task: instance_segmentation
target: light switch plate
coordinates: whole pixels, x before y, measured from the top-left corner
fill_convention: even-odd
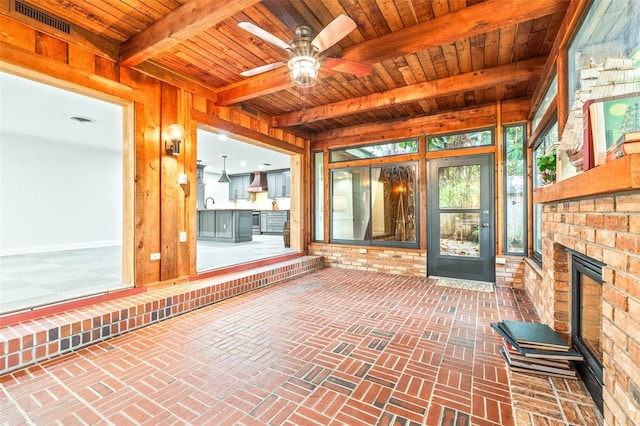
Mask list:
[[[187,175],[182,173],[183,174],[179,174],[178,178],[178,182],[180,185],[185,184],[187,184]]]
[[[159,260],[161,257],[160,253],[151,253],[150,256],[150,260]]]
[[[187,233],[183,231],[182,231],[180,232],[179,233],[179,242],[186,242],[187,240]]]

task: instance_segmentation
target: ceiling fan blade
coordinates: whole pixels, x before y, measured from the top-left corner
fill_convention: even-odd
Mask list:
[[[239,22],[238,25],[241,28],[251,33],[265,41],[284,50],[289,50],[290,47],[289,44],[280,39],[274,35],[259,27],[249,22]]]
[[[356,23],[349,17],[343,14],[341,14],[331,22],[315,37],[311,43],[321,52],[332,46],[346,36],[357,27]]]
[[[278,62],[274,63],[268,64],[251,69],[241,72],[240,75],[247,77],[253,76],[261,73],[279,68],[286,64],[285,62]]]
[[[370,75],[373,69],[371,65],[359,62],[352,61],[344,59],[334,58],[328,58],[323,58],[322,62],[325,63],[326,68],[339,72],[352,74],[358,76],[366,76]]]

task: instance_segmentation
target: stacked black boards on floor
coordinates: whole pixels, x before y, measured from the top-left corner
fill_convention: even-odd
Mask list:
[[[491,327],[495,329],[503,338],[503,346],[500,351],[507,364],[512,371],[568,378],[576,378],[576,373],[570,362],[582,361],[583,357],[580,353],[572,349],[568,343],[555,331],[545,324],[534,323],[511,320],[505,320],[497,323],[491,323]]]

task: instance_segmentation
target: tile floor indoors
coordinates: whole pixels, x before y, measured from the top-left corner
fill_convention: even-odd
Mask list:
[[[538,321],[525,291],[499,286],[492,293],[438,286],[434,280],[332,268],[327,268],[199,309],[0,377],[0,422],[4,424],[93,424],[288,425],[597,425],[603,423],[580,381],[508,372],[498,352],[502,342],[489,324],[506,318]]]
[[[122,251],[120,246],[102,247],[8,256],[0,256],[0,315],[3,314],[132,287],[122,282]],[[282,235],[254,235],[252,242],[232,243],[199,240],[197,246],[197,271],[202,272],[292,252],[285,247]]]

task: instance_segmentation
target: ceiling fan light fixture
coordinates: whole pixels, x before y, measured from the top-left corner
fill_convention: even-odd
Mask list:
[[[296,86],[303,87],[310,87],[316,84],[318,74],[318,70],[320,66],[320,62],[315,57],[309,56],[295,56],[289,60],[288,65],[292,81]]]

